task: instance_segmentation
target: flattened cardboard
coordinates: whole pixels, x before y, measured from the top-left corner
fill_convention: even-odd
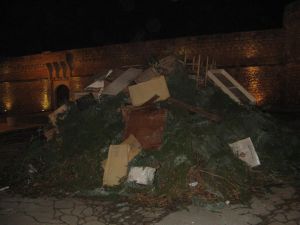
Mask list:
[[[160,101],[168,99],[170,95],[165,78],[164,76],[160,76],[152,79],[148,81],[140,83],[135,85],[129,86],[129,93],[131,98],[132,104],[132,105],[136,106],[140,106],[142,105],[154,96],[157,95],[160,97],[156,101]]]
[[[260,165],[260,161],[256,152],[253,144],[250,137],[248,137],[248,138],[240,140],[236,142],[229,144],[234,154],[237,155],[238,158],[247,163],[250,167],[254,167]]]
[[[128,162],[129,162],[137,155],[141,152],[142,147],[138,140],[136,139],[134,135],[130,134],[130,135],[127,139],[122,142],[122,144],[128,144],[130,145],[130,149],[128,153]]]
[[[130,149],[130,145],[128,144],[121,144],[119,145],[110,145],[108,155],[107,161],[105,165],[105,169],[103,177],[103,185],[108,186],[112,186],[119,185],[120,183],[120,179],[127,175],[128,157],[128,153]]]
[[[127,139],[122,142],[122,144],[129,144],[130,146],[130,148],[128,154],[128,162],[129,162],[137,155],[141,152],[142,147],[140,143],[138,141],[134,136],[135,135],[130,135]],[[105,170],[106,165],[107,161],[107,159],[106,159],[101,162],[101,167]]]

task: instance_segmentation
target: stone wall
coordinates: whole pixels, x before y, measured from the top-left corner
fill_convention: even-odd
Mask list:
[[[273,105],[280,104],[298,105],[300,101],[300,68],[299,64],[300,60],[300,4],[294,4],[287,8],[284,19],[284,28],[280,29],[246,32],[188,37],[134,43],[130,43],[98,47],[46,53],[8,59],[0,63],[0,105],[5,110],[25,112],[38,112],[42,110],[50,110],[53,94],[51,78],[67,76],[70,92],[80,91],[89,83],[93,75],[105,73],[107,70],[125,65],[147,64],[150,57],[160,58],[174,53],[182,56],[185,51],[190,57],[199,53],[204,60],[207,56],[216,61],[219,68],[225,68],[248,90],[255,96],[260,105],[269,104]]]
[[[285,69],[286,83],[286,87],[288,91],[285,94],[286,103],[289,107],[291,105],[295,106],[300,107],[300,0],[291,4],[286,8],[284,18],[284,27],[286,32],[285,49],[286,65]]]

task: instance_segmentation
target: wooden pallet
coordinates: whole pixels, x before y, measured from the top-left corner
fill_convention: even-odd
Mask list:
[[[242,86],[227,72],[223,69],[213,69],[207,71],[207,76],[209,80],[210,80],[232,99],[238,103],[241,104],[249,104],[256,105],[256,99]]]

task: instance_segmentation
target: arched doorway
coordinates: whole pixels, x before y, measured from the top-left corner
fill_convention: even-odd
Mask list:
[[[59,85],[56,89],[55,93],[56,99],[55,97],[56,103],[56,108],[57,108],[66,103],[69,99],[69,88],[65,85]]]

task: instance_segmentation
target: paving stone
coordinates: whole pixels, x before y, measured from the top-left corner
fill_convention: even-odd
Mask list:
[[[80,199],[72,199],[72,202],[77,206],[86,205],[86,202],[84,200]]]
[[[95,213],[96,212],[102,212],[103,210],[103,206],[101,205],[97,206],[94,208]]]
[[[51,223],[51,221],[55,220],[54,215],[54,210],[52,207],[46,206],[42,207],[36,204],[30,203],[32,204],[26,204],[28,205],[26,209],[24,211],[25,214],[28,215],[35,217],[38,221],[47,223]]]
[[[291,209],[300,211],[300,202],[294,202],[290,204],[290,207]]]
[[[294,221],[289,221],[289,222],[284,225],[296,225],[298,224]]]
[[[59,219],[58,218],[54,218],[54,217],[53,213],[49,212],[49,213],[42,212],[36,211],[38,212],[32,212],[25,215],[27,215],[31,217],[35,218],[35,220],[39,222],[44,224],[45,223],[60,223]]]
[[[276,210],[276,208],[273,203],[274,202],[268,201],[266,201],[266,205],[265,206],[268,211],[272,211]]]
[[[66,209],[75,207],[74,206],[74,202],[70,199],[64,199],[66,200],[61,200],[55,201],[55,205],[54,203],[55,208],[62,209]]]
[[[140,207],[139,208],[134,211],[136,212],[140,212],[144,210],[142,209],[144,208]]]
[[[248,208],[244,208],[246,207],[242,208],[239,208],[233,209],[237,214],[242,215],[250,213],[252,209]]]
[[[94,216],[89,216],[84,218],[86,222],[97,221],[98,221],[98,217]]]
[[[72,214],[72,215],[79,216],[82,214],[83,210],[87,208],[87,206],[85,205],[76,205],[74,209],[73,207]]]
[[[251,200],[252,204],[251,202],[251,209],[252,207],[251,213],[258,215],[259,215],[263,216],[268,214],[271,213],[267,210],[266,205],[269,203],[265,201],[257,198],[255,197]]]
[[[123,215],[120,213],[116,213],[118,214],[115,214],[111,217],[114,219],[118,218]]]
[[[289,206],[287,205],[283,205],[282,208],[284,211],[289,211]]]
[[[294,220],[300,218],[300,212],[298,211],[290,211],[286,213],[286,216],[288,220]]]
[[[0,215],[9,215],[17,213],[16,209],[12,208],[4,208],[6,209],[2,208],[4,209],[0,209]]]
[[[116,204],[107,201],[103,202],[96,200],[75,199],[69,198],[57,200],[51,198],[47,199],[43,198],[32,199],[28,198],[23,199],[20,197],[10,200],[7,196],[5,203],[0,196],[0,224],[9,225],[46,225],[51,223],[52,225],[63,224],[93,225],[116,224],[128,225],[141,224],[154,224],[162,218],[159,218],[169,212],[162,208],[154,208],[132,205],[127,202],[123,202]],[[180,225],[184,224],[211,225],[250,225],[265,224],[267,220],[269,225],[297,225],[298,220],[300,225],[300,203],[295,194],[287,194],[288,191],[292,192],[296,189],[282,188],[274,189],[274,193],[265,195],[265,198],[254,198],[251,202],[251,208],[247,206],[239,204],[226,207],[218,212],[211,212],[203,208],[198,207],[190,208],[190,212],[184,211],[175,212],[164,218],[156,225]],[[10,206],[10,208],[2,208],[1,205]],[[29,216],[22,214],[22,212],[28,213]],[[38,221],[34,220],[31,216],[35,217]],[[265,218],[263,222],[261,218]],[[6,221],[6,223],[1,222]]]
[[[296,190],[292,187],[288,187],[280,188],[275,187],[271,188],[272,192],[278,196],[282,197],[284,199],[291,199],[296,192]]]
[[[145,218],[144,217],[143,222],[149,222],[153,221],[153,218]]]
[[[215,213],[204,209],[199,207],[194,207],[192,206],[187,208],[190,210],[183,210],[176,212],[170,214],[161,220],[157,225],[180,225],[184,224],[211,225],[250,225],[248,224],[255,225],[260,223],[263,221],[259,217],[252,214],[249,214],[241,216],[236,213],[236,211],[229,208],[224,209],[221,213]]]
[[[93,214],[93,209],[90,207],[87,208],[82,211],[82,214],[85,216],[92,216]]]
[[[58,218],[64,214],[59,210],[57,210],[59,209],[55,210],[54,214],[54,218]]]
[[[9,196],[11,195],[7,195],[2,197],[1,198],[1,202],[17,202],[15,203],[21,202],[23,201],[23,197],[19,195]]]
[[[108,201],[102,201],[104,202],[100,201],[99,200],[99,204],[103,206],[111,205],[112,203]]]
[[[52,197],[46,197],[48,198],[42,197],[40,198],[35,198],[37,199],[29,198],[23,198],[21,201],[21,202],[26,203],[30,203],[37,204],[41,206],[48,206],[53,207],[54,201],[58,200],[57,199]]]
[[[83,225],[104,225],[106,224],[98,221],[90,221],[92,222],[88,222]]]
[[[62,214],[71,215],[72,215],[73,208],[68,208],[70,209],[60,209],[58,210],[62,212]]]
[[[244,206],[246,205],[238,204],[234,204],[229,206],[231,207],[229,208],[234,209],[245,208],[249,208]]]
[[[78,225],[82,225],[86,223],[87,222],[83,219],[81,217],[78,221]]]
[[[279,222],[287,222],[287,220],[284,214],[281,213],[274,216],[275,221],[276,220]]]
[[[272,222],[267,225],[285,225],[285,223],[277,222]]]
[[[275,194],[274,194],[270,195],[272,194],[267,194],[266,197],[269,201],[273,202],[273,203],[275,206],[280,205],[285,203],[285,201],[281,198],[282,197]]]
[[[276,209],[278,210],[274,210],[273,214],[285,213],[286,212],[282,209]]]
[[[70,225],[72,225],[77,224],[78,220],[79,219],[75,216],[71,215],[63,215],[62,217],[61,215],[61,220],[66,223]]]
[[[31,217],[27,216],[23,214],[15,214],[13,215],[4,215],[0,216],[0,224],[3,225],[41,225]]]
[[[155,213],[157,212],[144,212],[141,214],[145,217],[150,218],[154,218],[158,216],[159,215]]]
[[[124,203],[119,203],[115,206],[118,207],[123,207],[128,205],[128,202],[122,202]]]
[[[26,202],[22,202],[15,208],[18,210],[28,212],[28,213],[33,212],[39,211],[40,212],[46,212],[46,213],[50,211],[52,214],[53,212],[53,206],[51,205],[47,206],[43,206],[38,204]]]
[[[124,212],[129,210],[131,208],[127,207],[122,207],[124,208],[119,209],[119,212]]]
[[[0,209],[3,210],[11,208],[17,208],[19,204],[18,202],[4,202],[0,201]]]
[[[98,221],[104,223],[105,223],[105,220],[103,218],[99,218],[98,216]]]

